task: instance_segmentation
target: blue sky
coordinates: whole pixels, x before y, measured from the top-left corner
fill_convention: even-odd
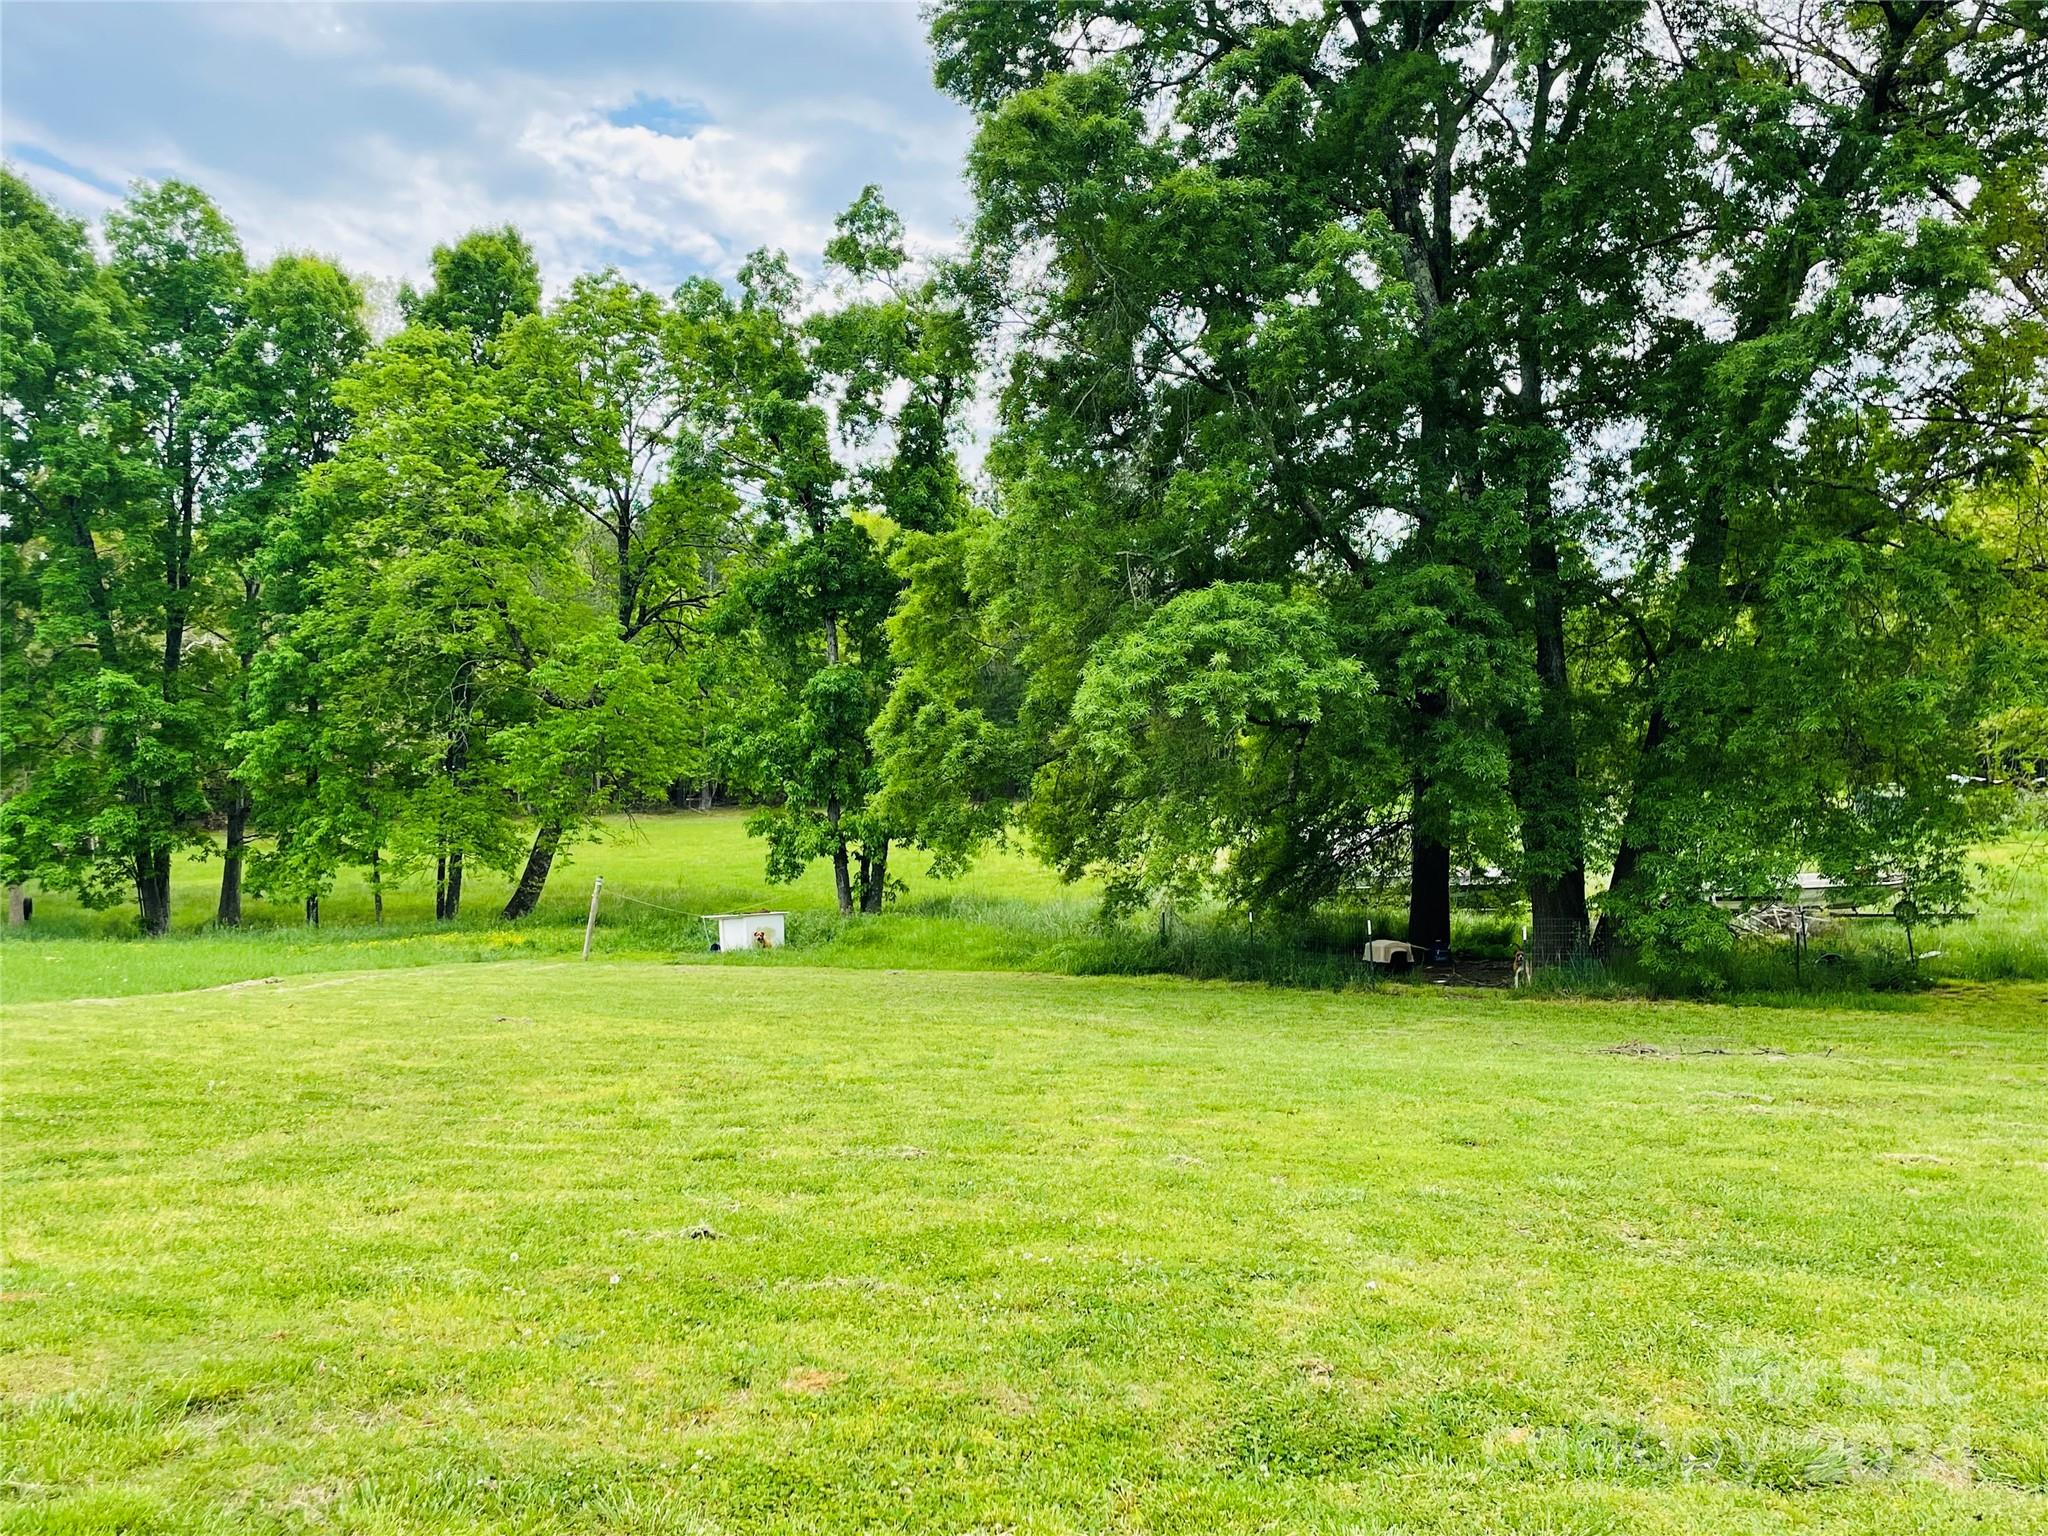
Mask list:
[[[972,127],[966,114],[932,87],[923,29],[915,5],[887,3],[465,4],[69,4],[11,0],[0,9],[0,141],[7,159],[57,202],[94,219],[137,177],[177,176],[199,183],[224,207],[257,260],[284,249],[322,251],[368,278],[421,275],[432,246],[480,224],[514,221],[534,240],[550,289],[607,264],[660,289],[696,272],[728,276],[752,248],[774,244],[811,267],[834,215],[869,181],[880,183],[920,245],[951,244],[968,205],[959,170]]]

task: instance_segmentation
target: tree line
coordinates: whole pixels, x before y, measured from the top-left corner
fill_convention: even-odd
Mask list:
[[[1219,893],[1246,907],[1303,906],[1407,874],[1411,938],[1447,942],[1452,868],[1501,866],[1524,885],[1538,960],[1629,946],[1675,963],[1726,938],[1711,895],[1766,893],[1802,867],[1854,881],[1901,878],[1931,911],[1960,901],[1964,850],[1990,806],[1963,781],[2040,773],[2043,678],[2040,506],[2047,26],[2039,7],[1991,3],[1289,4],[1259,0],[950,0],[932,23],[940,84],[975,109],[973,257],[1008,344],[991,506],[947,536],[905,609],[992,650],[1006,669],[913,660],[892,709],[931,714],[917,785],[956,846],[986,835],[1003,788],[1022,782],[1021,818],[1065,871],[1101,870],[1116,900]]]
[[[433,253],[431,281],[400,295],[403,328],[373,343],[359,286],[329,261],[291,253],[253,270],[220,212],[189,185],[140,186],[94,240],[14,175],[0,181],[0,620],[5,658],[0,873],[135,906],[146,931],[165,930],[173,855],[221,841],[220,922],[255,888],[317,905],[341,869],[433,881],[438,916],[457,916],[469,867],[517,872],[505,918],[531,912],[557,854],[613,809],[714,780],[750,802],[776,879],[829,859],[842,912],[882,908],[903,845],[957,870],[993,839],[1021,835],[1066,874],[1101,877],[1112,908],[1217,898],[1257,915],[1406,886],[1412,940],[1447,945],[1456,871],[1499,867],[1525,889],[1538,959],[1627,947],[1680,964],[1719,932],[1711,896],[1764,890],[1809,866],[1851,882],[1902,878],[1925,906],[1953,906],[1997,790],[2048,759],[2040,387],[2048,340],[2048,22],[2020,4],[1268,4],[1197,0],[948,0],[931,18],[939,84],[977,112],[966,249],[920,260],[872,187],[839,219],[813,282],[775,252],[662,296],[610,272],[576,277],[552,302],[517,231],[481,230]],[[998,413],[975,484],[959,463],[977,390]]]
[[[103,260],[85,232],[12,174],[0,182],[4,259],[6,798],[0,814],[3,871],[108,904],[132,897],[145,932],[166,930],[173,855],[222,837],[217,921],[237,924],[246,888],[304,900],[310,922],[340,869],[366,869],[379,910],[386,878],[431,878],[439,918],[460,914],[467,869],[518,871],[503,917],[532,912],[558,852],[612,810],[715,776],[755,799],[778,877],[830,858],[844,911],[882,907],[892,831],[870,811],[876,775],[867,733],[892,677],[885,623],[899,586],[882,547],[893,532],[947,527],[966,501],[952,446],[977,359],[974,339],[946,272],[911,263],[897,218],[871,189],[846,212],[824,254],[831,284],[808,286],[779,254],[757,254],[731,288],[700,278],[663,297],[609,273],[580,277],[548,305],[530,245],[513,229],[479,231],[433,253],[431,283],[400,293],[403,329],[373,346],[358,284],[328,261],[291,253],[252,271],[228,222],[196,187],[142,186],[106,222]]]

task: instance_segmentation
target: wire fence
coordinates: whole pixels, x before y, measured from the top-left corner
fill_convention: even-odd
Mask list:
[[[603,893],[611,899],[672,913],[699,920],[703,920],[703,914],[654,902],[612,891]]]

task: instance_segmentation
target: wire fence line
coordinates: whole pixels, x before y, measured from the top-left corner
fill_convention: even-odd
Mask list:
[[[622,901],[684,916],[700,920],[704,915],[687,910],[645,900],[614,891],[606,891],[602,894],[609,899]]]
[[[582,957],[586,962],[590,957],[596,935],[602,900],[607,895],[618,901],[684,917],[688,921],[700,923],[707,921],[705,915],[681,908],[628,895],[615,890],[607,892],[603,876],[598,876],[593,885],[583,938]]]

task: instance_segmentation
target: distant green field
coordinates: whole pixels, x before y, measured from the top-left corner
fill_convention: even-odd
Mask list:
[[[62,895],[38,895],[32,925],[0,940],[0,996],[11,1001],[168,991],[267,976],[580,952],[593,878],[606,879],[595,951],[600,958],[711,960],[702,913],[774,906],[791,911],[790,949],[775,956],[724,957],[720,964],[823,964],[851,967],[1247,974],[1324,983],[1364,979],[1355,944],[1345,937],[1336,951],[1232,931],[1193,930],[1162,955],[1151,919],[1104,927],[1094,886],[1068,886],[1021,849],[993,849],[959,880],[933,880],[922,855],[899,849],[891,871],[908,889],[882,916],[839,919],[828,865],[818,863],[795,885],[773,886],[764,878],[765,845],[746,835],[741,812],[616,817],[599,840],[579,846],[558,861],[540,909],[523,923],[499,921],[509,880],[480,872],[467,880],[463,916],[453,925],[433,922],[431,892],[418,885],[386,891],[386,922],[374,926],[368,887],[350,874],[324,902],[322,927],[309,930],[298,903],[246,901],[244,929],[213,929],[218,862],[187,858],[173,881],[176,921],[171,939],[140,942],[127,908],[90,912]],[[1508,919],[1476,913],[1462,918],[1467,935],[1505,944]]]
[[[6,1039],[4,1328],[0,1340],[0,1528],[22,1531],[713,1532],[2019,1532],[2048,1530],[2048,1011],[2041,986],[1958,989],[1856,1012],[1570,1002],[1412,990],[1334,994],[1161,981],[555,961],[329,975],[224,991],[11,1007]]]
[[[743,811],[721,810],[710,812],[667,812],[607,818],[600,835],[559,855],[543,902],[555,917],[584,913],[593,877],[601,874],[615,891],[672,898],[696,911],[739,910],[766,904],[820,914],[835,909],[830,866],[820,861],[795,885],[771,886],[764,877],[765,844],[745,835]],[[891,873],[905,881],[911,898],[939,891],[1037,901],[1069,893],[1049,870],[1021,851],[994,851],[960,881],[938,882],[926,876],[926,860],[911,850],[898,851]],[[174,928],[189,932],[209,924],[215,915],[220,871],[218,856],[182,856],[173,878]],[[64,933],[133,934],[132,908],[88,913],[66,896],[54,894],[38,899],[38,921]],[[323,922],[334,925],[366,924],[373,914],[370,890],[360,871],[348,870],[323,902]],[[417,876],[409,882],[386,882],[385,918],[393,925],[433,918],[431,876]],[[464,915],[480,923],[496,916],[513,883],[504,873],[473,868],[465,875]],[[250,926],[299,926],[304,919],[298,900],[268,901],[253,897],[243,903]]]
[[[698,914],[776,906],[794,913],[791,959],[814,961],[828,947],[837,965],[1025,966],[1044,949],[1047,933],[1085,935],[1093,931],[1094,894],[1062,886],[1052,873],[1020,851],[994,851],[957,882],[932,881],[922,858],[904,850],[892,867],[909,892],[885,917],[843,925],[836,915],[829,866],[820,863],[795,885],[773,886],[764,878],[765,845],[745,834],[742,813],[722,811],[613,818],[600,839],[577,846],[559,858],[540,909],[519,925],[498,920],[511,881],[501,874],[471,871],[460,922],[436,925],[428,886],[386,886],[385,923],[373,926],[370,889],[351,871],[323,902],[322,927],[308,930],[298,902],[246,901],[244,929],[226,933],[213,928],[219,862],[187,857],[173,878],[174,932],[170,940],[135,942],[133,914],[125,908],[90,912],[62,894],[39,895],[31,926],[0,941],[0,995],[11,1001],[175,990],[269,975],[579,952],[594,876],[607,881],[595,951],[604,958],[707,958],[707,932]]]
[[[892,868],[908,889],[883,915],[843,921],[835,913],[828,867],[821,862],[791,887],[766,882],[763,845],[745,834],[742,813],[725,811],[621,817],[559,860],[540,910],[518,925],[497,918],[510,882],[502,875],[472,872],[459,923],[433,923],[430,892],[418,883],[387,888],[385,923],[373,925],[368,887],[351,873],[324,902],[322,927],[308,930],[298,903],[249,900],[242,931],[212,929],[219,862],[188,857],[174,878],[175,931],[170,940],[139,942],[127,908],[88,913],[62,894],[39,894],[33,924],[0,940],[0,999],[18,1001],[170,991],[254,978],[579,952],[593,877],[607,881],[595,952],[605,959],[709,961],[702,913],[772,906],[791,910],[791,949],[776,956],[723,957],[721,965],[798,964],[868,969],[1031,970],[1089,974],[1165,974],[1330,986],[1370,983],[1357,955],[1368,917],[1381,933],[1400,933],[1404,914],[1389,908],[1252,930],[1213,914],[1194,913],[1163,935],[1154,915],[1105,926],[1092,885],[1068,886],[1021,849],[993,850],[958,881],[933,880],[917,852],[899,849]],[[1920,933],[1921,946],[1941,951],[1918,974],[1983,980],[2048,979],[2048,858],[2016,842],[1986,851],[1975,920]],[[1815,954],[1838,950],[1860,964],[1842,973],[1813,968],[1796,981],[1782,940],[1743,940],[1730,955],[1736,987],[1752,996],[1866,992],[1873,980],[1904,980],[1904,937],[1892,923],[1853,924],[1816,939]],[[1462,911],[1455,916],[1460,947],[1468,953],[1505,955],[1519,921],[1511,911]],[[1590,990],[1631,990],[1627,980],[1594,979]],[[1584,990],[1578,977],[1555,984]]]

